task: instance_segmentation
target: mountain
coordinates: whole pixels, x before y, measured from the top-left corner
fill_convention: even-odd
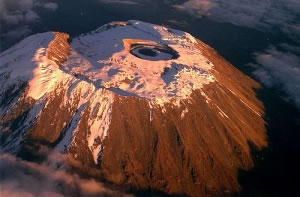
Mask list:
[[[71,39],[66,33],[50,32],[31,36],[0,54],[0,146],[3,151],[28,159],[35,157],[41,144],[70,156],[78,162],[73,168],[84,174],[99,178],[118,185],[126,185],[141,190],[157,190],[172,194],[184,194],[192,196],[225,196],[241,190],[238,181],[239,169],[247,170],[254,166],[251,153],[252,148],[261,149],[267,146],[263,105],[256,97],[255,91],[260,85],[240,72],[224,59],[212,48],[185,32],[137,21],[115,22],[105,25],[94,31]]]

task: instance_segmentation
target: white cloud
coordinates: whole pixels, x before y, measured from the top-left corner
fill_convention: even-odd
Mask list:
[[[58,6],[56,3],[50,2],[49,3],[45,3],[43,6],[43,7],[52,11],[53,11],[57,10]]]
[[[130,5],[143,5],[137,1],[140,1],[138,0],[97,0],[100,2],[107,4],[123,4],[127,5],[125,4]]]
[[[1,28],[0,30],[2,39],[6,35],[10,37],[14,36],[14,39],[18,39],[20,37],[27,35],[30,31],[29,25],[33,23],[39,22],[40,18],[35,9],[42,9],[50,11],[54,11],[58,8],[57,4],[52,2],[40,0],[0,0],[0,18]],[[18,29],[20,31],[15,31]],[[24,30],[21,29],[24,28]]]
[[[35,11],[35,9],[39,8],[43,8],[51,11],[55,11],[58,7],[59,6],[55,3],[51,2],[47,2],[39,0],[0,0],[0,21],[4,23],[11,23],[12,20],[14,23],[27,22],[31,22],[39,19],[38,15]],[[30,18],[30,20],[27,19]]]
[[[36,12],[35,12],[31,10],[29,11],[25,14],[24,15],[24,21],[28,23],[33,22],[39,19],[39,17]]]
[[[276,1],[272,0],[207,0],[190,0],[182,4],[174,6],[174,7],[187,12],[195,17],[200,17],[207,16],[212,19],[221,22],[226,22],[241,26],[245,26],[262,30],[269,30],[274,27],[278,27],[283,31],[293,34],[296,28],[298,33],[300,28],[300,23],[297,17],[300,17],[300,0],[280,0]]]
[[[273,47],[268,49],[263,53],[257,53],[255,58],[257,63],[255,64],[250,64],[257,69],[254,73],[260,81],[264,84],[269,87],[280,87],[286,92],[290,99],[300,108],[300,57],[296,55],[289,52],[281,51]]]
[[[208,16],[212,13],[209,12],[217,5],[213,2],[208,0],[190,0],[181,5],[174,5],[174,7],[178,9],[187,11],[188,13],[192,15],[200,18],[203,16]]]
[[[116,191],[112,191],[103,184],[92,179],[85,179],[81,178],[77,175],[68,173],[64,168],[57,168],[57,166],[63,164],[65,158],[60,154],[56,153],[49,158],[56,160],[46,164],[38,164],[21,160],[12,155],[4,154],[0,154],[0,196],[11,197],[36,197],[40,196],[47,197],[70,197],[74,196],[83,197],[100,197],[102,196],[115,197],[130,196]]]

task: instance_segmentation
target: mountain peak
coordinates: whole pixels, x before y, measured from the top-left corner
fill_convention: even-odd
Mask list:
[[[150,24],[139,21],[130,21],[126,23],[118,23],[114,22],[88,34],[80,36],[72,40],[72,46],[77,52],[73,51],[69,59],[63,66],[64,70],[93,82],[96,86],[108,89],[118,94],[134,96],[140,97],[158,103],[162,105],[172,99],[179,104],[181,99],[187,99],[194,89],[201,89],[202,85],[213,82],[214,78],[210,71],[214,65],[201,54],[201,50],[195,47],[197,41],[190,35],[180,31],[168,29],[164,27]]]
[[[35,151],[37,145],[42,144],[69,155],[81,164],[80,170],[86,173],[90,173],[114,183],[129,185],[139,188],[150,188],[171,193],[184,193],[194,196],[206,196],[210,193],[226,194],[240,189],[237,178],[237,170],[254,167],[249,142],[259,149],[267,145],[263,117],[263,105],[256,97],[254,89],[261,87],[257,83],[237,70],[214,50],[188,33],[138,21],[127,22],[114,22],[103,26],[92,32],[76,37],[69,43],[67,34],[55,32],[51,32],[30,36],[11,48],[0,54],[0,146],[3,151],[26,157]]]

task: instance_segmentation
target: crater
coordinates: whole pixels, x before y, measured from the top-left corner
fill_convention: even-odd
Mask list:
[[[148,40],[147,40],[146,40],[124,39],[123,41],[125,50],[129,51],[131,54],[138,58],[146,60],[155,61],[160,61],[164,60],[165,61],[179,58],[179,53],[169,46],[165,44],[160,43]]]

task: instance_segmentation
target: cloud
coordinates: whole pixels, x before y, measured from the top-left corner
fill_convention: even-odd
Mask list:
[[[53,11],[57,10],[58,6],[56,3],[50,2],[48,3],[46,3],[42,6],[45,8],[49,10]]]
[[[46,197],[71,197],[76,196],[80,197],[109,196],[115,197],[130,196],[116,191],[113,191],[103,185],[103,184],[92,179],[84,179],[76,175],[68,173],[63,166],[64,156],[58,153],[56,153],[51,156],[51,161],[42,165],[30,162],[24,161],[8,154],[0,154],[0,196],[11,197],[17,197],[21,196],[26,197],[37,197],[41,196]]]
[[[283,91],[285,91],[289,97],[290,100],[293,101],[300,109],[300,57],[290,52],[286,51],[281,51],[274,47],[271,47],[263,53],[256,53],[255,58],[257,63],[251,64],[253,66],[257,69],[254,74],[262,83],[268,87],[281,87]],[[286,45],[286,48],[294,47],[292,46]]]
[[[1,40],[19,39],[21,37],[27,35],[31,32],[30,25],[40,22],[40,17],[36,11],[38,9],[42,9],[48,11],[54,11],[58,8],[57,4],[52,2],[40,0],[0,0],[0,21],[1,27],[0,31],[1,35]]]
[[[38,14],[34,11],[34,9],[41,8],[43,8],[47,10],[54,11],[58,8],[57,4],[52,2],[45,2],[37,0],[21,0],[23,1],[17,0],[0,0],[0,19],[2,23],[12,24],[23,23],[32,22],[38,20],[39,18]]]
[[[207,16],[211,15],[210,11],[216,6],[217,6],[214,2],[207,0],[190,0],[181,5],[174,5],[174,7],[178,9],[187,11],[190,15],[201,18],[203,16]]]
[[[133,5],[143,5],[137,1],[140,1],[138,0],[97,0],[100,2],[107,4],[118,4]]]
[[[274,27],[276,27],[287,33],[294,33],[295,31],[300,32],[300,23],[299,19],[300,13],[300,0],[280,0],[276,1],[272,0],[229,0],[190,0],[182,4],[173,6],[176,8],[185,11],[195,17],[201,17],[206,16],[214,20],[221,22],[226,22],[241,26],[244,26],[252,28],[256,28],[262,30],[270,30]]]

